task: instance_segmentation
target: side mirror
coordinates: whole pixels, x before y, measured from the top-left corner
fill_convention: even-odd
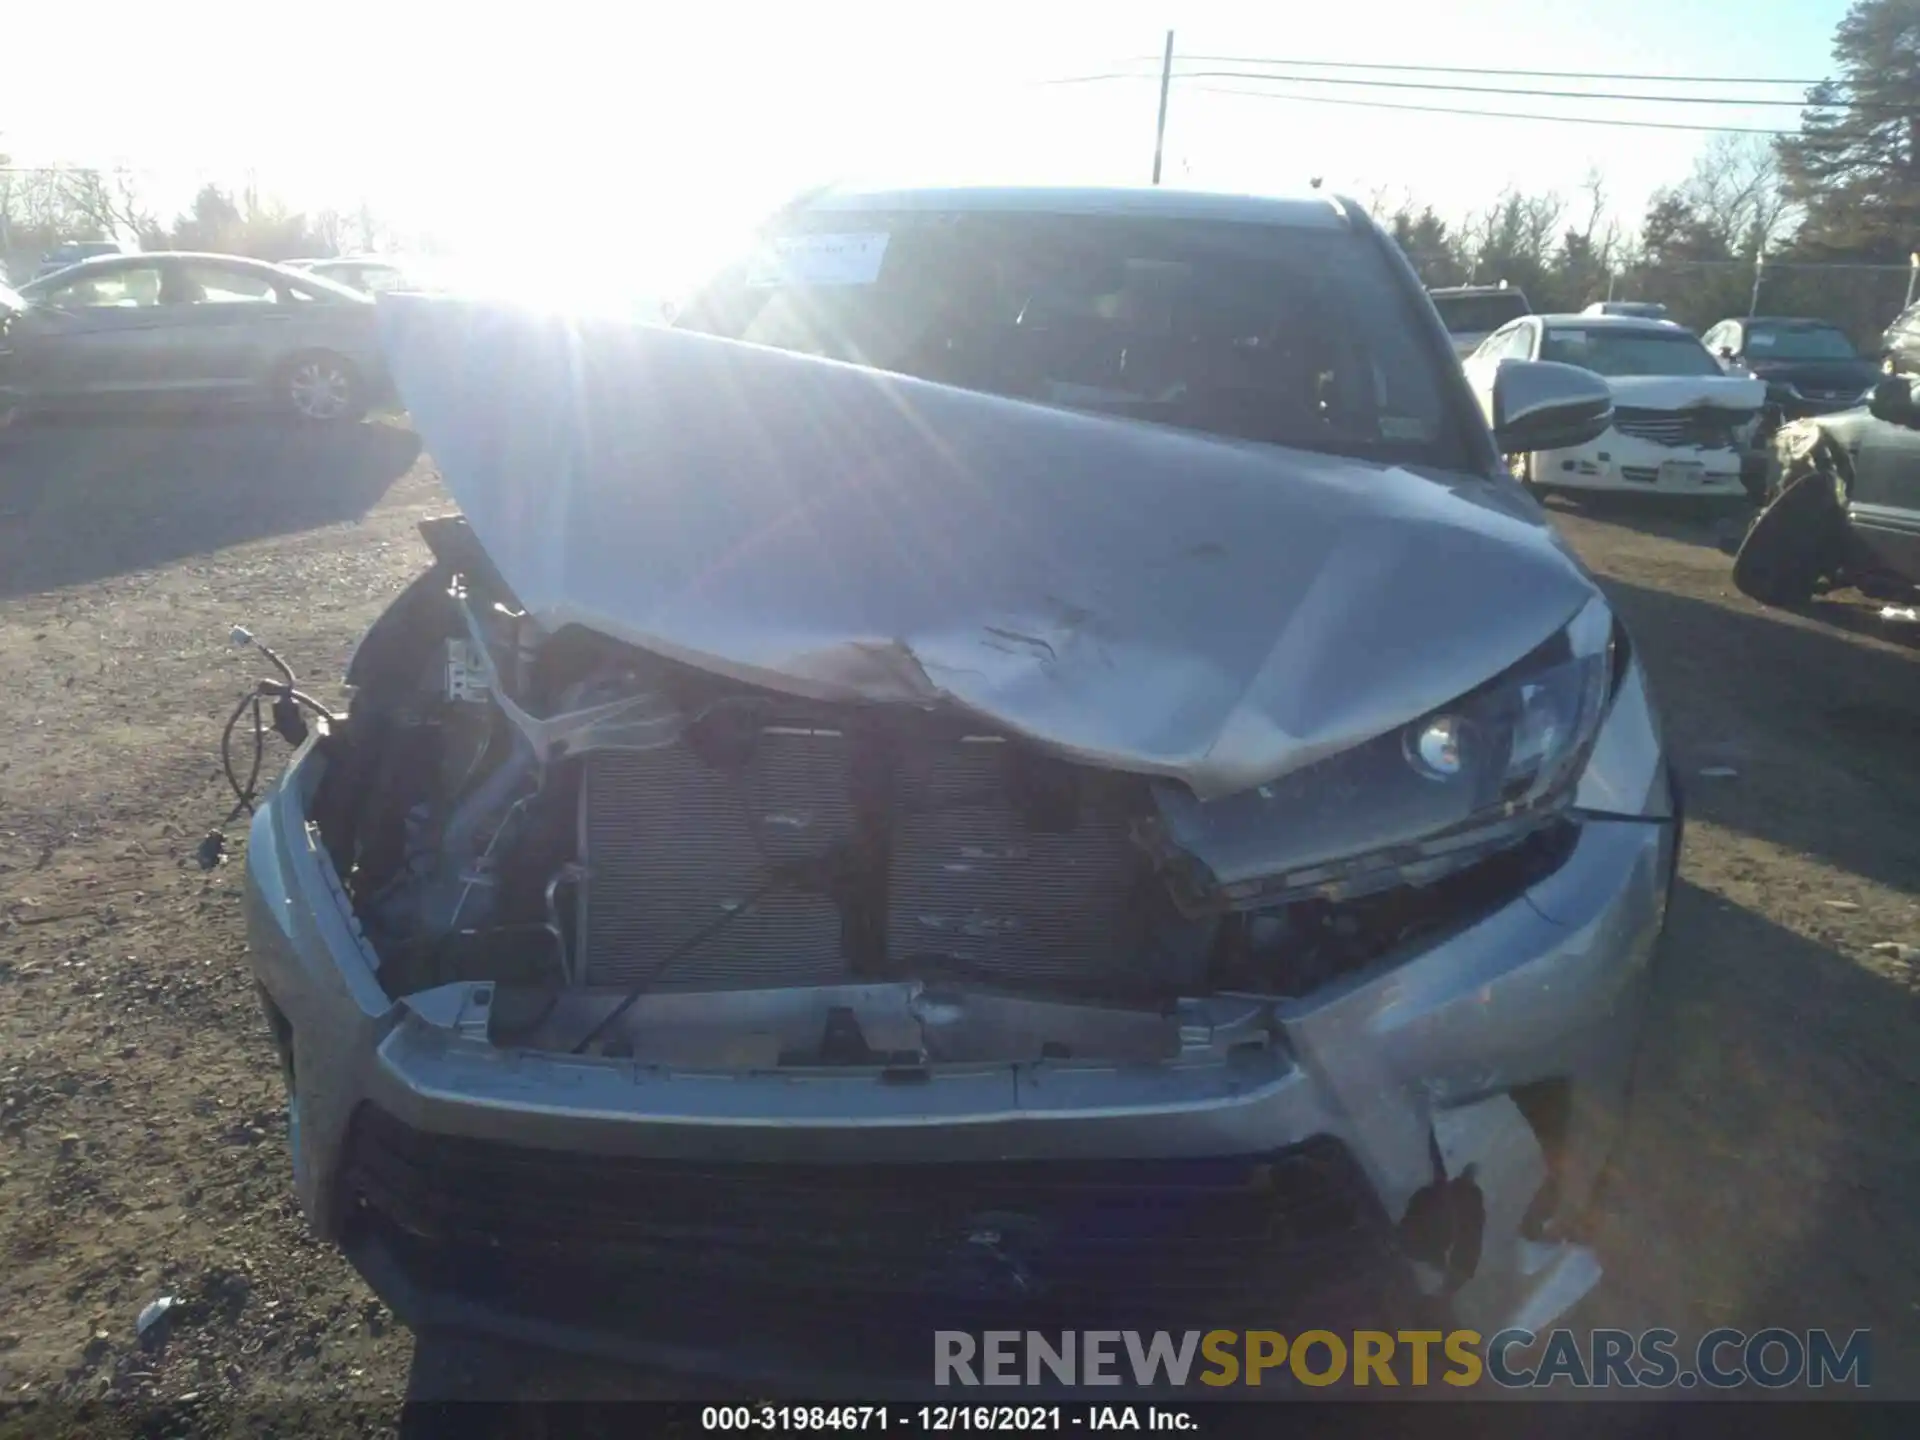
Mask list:
[[[1731,347],[1723,345],[1717,349],[1718,358],[1724,361],[1729,362],[1733,361],[1736,357]]]
[[[1909,378],[1901,376],[1889,376],[1877,382],[1869,393],[1868,408],[1873,417],[1910,429],[1920,429],[1920,407],[1916,407],[1913,395],[1913,383]]]
[[[1500,453],[1510,455],[1574,447],[1595,440],[1613,424],[1613,396],[1605,380],[1591,371],[1558,362],[1507,360],[1500,364],[1493,386],[1489,420]]]

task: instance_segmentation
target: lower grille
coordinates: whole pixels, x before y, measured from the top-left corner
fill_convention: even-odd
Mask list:
[[[1207,1160],[1051,1161],[986,1164],[791,1166],[631,1160],[534,1149],[416,1131],[367,1105],[354,1118],[345,1177],[350,1208],[439,1253],[484,1257],[499,1279],[579,1275],[582,1285],[558,1301],[586,1308],[597,1297],[651,1290],[669,1295],[683,1314],[721,1291],[774,1314],[787,1306],[819,1323],[830,1317],[910,1312],[954,1324],[1016,1317],[1065,1325],[1110,1318],[1130,1326],[1272,1323],[1298,1306],[1333,1303],[1359,1321],[1411,1304],[1387,1224],[1349,1151],[1326,1136],[1275,1154]],[[1332,1324],[1317,1310],[1308,1323]]]
[[[1715,407],[1699,407],[1676,411],[1623,407],[1614,411],[1614,428],[1623,435],[1672,447],[1728,448],[1736,444],[1735,432],[1753,419],[1756,411],[1736,411]]]

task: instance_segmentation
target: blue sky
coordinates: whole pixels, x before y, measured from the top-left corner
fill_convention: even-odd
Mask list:
[[[1156,54],[1170,26],[1182,54],[1715,76],[1823,76],[1845,0],[1617,0],[1578,6],[1530,0],[1372,0],[1355,4],[988,1],[948,8],[826,0],[803,6],[709,2],[670,16],[574,0],[491,8],[423,0],[340,0],[294,9],[223,0],[184,0],[163,24],[104,22],[111,43],[76,45],[72,14],[33,6],[9,25],[9,51],[35,62],[11,67],[0,101],[0,145],[22,162],[126,163],[145,173],[165,204],[177,203],[199,177],[247,169],[304,204],[369,202],[404,221],[515,254],[552,254],[555,217],[569,234],[617,235],[641,271],[680,271],[728,230],[800,186],[841,174],[1144,182],[1149,166],[1156,94],[1152,80],[1041,88],[1035,80],[1106,71]],[[1590,167],[1604,173],[1613,205],[1633,220],[1655,186],[1681,177],[1706,136],[1681,132],[1416,114],[1213,94],[1177,82],[1168,124],[1168,183],[1254,191],[1299,189],[1313,175],[1356,197],[1411,195],[1454,217],[1511,185],[1573,193]],[[1293,90],[1411,103],[1777,127],[1794,123],[1795,110],[1563,101],[1290,85]],[[1581,89],[1581,82],[1434,76],[1461,83]],[[1796,98],[1791,88],[1726,85],[1712,93]]]

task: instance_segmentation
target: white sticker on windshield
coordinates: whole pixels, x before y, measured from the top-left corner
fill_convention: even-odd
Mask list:
[[[1748,343],[1748,349],[1768,349],[1774,346],[1776,337],[1772,332],[1764,331],[1749,332]]]
[[[851,233],[843,234],[801,234],[781,236],[759,250],[750,264],[746,283],[756,289],[789,285],[818,286],[857,286],[874,284],[879,276],[889,240],[888,233]]]
[[[1391,441],[1428,441],[1434,438],[1433,427],[1427,422],[1418,418],[1384,415],[1378,417],[1381,438]]]

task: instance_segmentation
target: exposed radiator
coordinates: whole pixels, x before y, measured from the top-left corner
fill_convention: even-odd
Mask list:
[[[915,755],[902,777],[893,838],[887,933],[887,952],[896,962],[927,954],[950,957],[966,971],[994,978],[1068,981],[1114,975],[1134,967],[1145,937],[1141,904],[1145,887],[1154,884],[1143,853],[1130,839],[1127,816],[1100,808],[1074,784],[1074,772],[1061,767],[1051,773],[1058,793],[1035,802],[1060,812],[1039,822],[1060,827],[1055,834],[1034,826],[1017,805],[1009,774],[1012,746],[979,738]]]
[[[863,738],[829,720],[785,720],[760,728],[750,759],[716,769],[689,743],[645,753],[598,752],[587,757],[582,790],[581,846],[586,865],[579,926],[586,983],[674,990],[824,985],[882,976],[1020,981],[1180,984],[1204,966],[1206,931],[1177,921],[1145,854],[1132,842],[1121,780],[1034,758],[997,737]],[[819,859],[836,848],[852,859],[840,898],[776,889],[683,955],[675,952],[760,889],[771,865]]]
[[[589,985],[646,984],[653,989],[739,988],[837,983],[849,978],[838,908],[825,896],[774,892],[662,971],[676,949],[745,900],[762,882],[767,860],[790,861],[816,856],[852,833],[848,740],[844,734],[799,726],[763,728],[751,759],[735,770],[712,768],[687,744],[638,753],[603,751],[587,756],[582,788],[582,852],[588,866],[580,904],[585,979]]]

